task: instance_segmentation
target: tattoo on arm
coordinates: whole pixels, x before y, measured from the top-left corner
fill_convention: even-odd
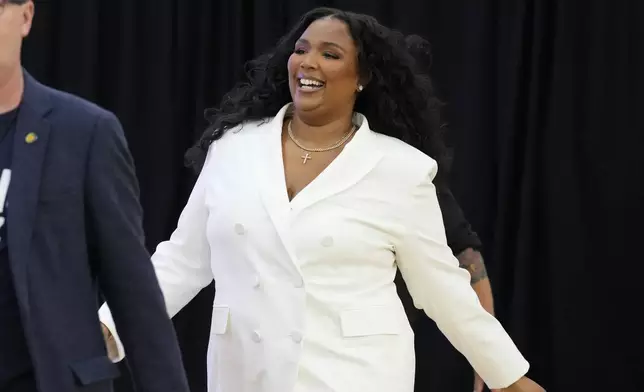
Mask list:
[[[489,277],[488,276],[487,271],[482,256],[479,252],[469,248],[457,255],[461,268],[467,269],[471,276],[471,284],[474,284]]]

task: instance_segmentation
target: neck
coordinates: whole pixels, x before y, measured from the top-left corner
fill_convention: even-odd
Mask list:
[[[18,67],[13,67],[9,70],[0,70],[0,114],[14,110],[21,102],[24,91],[24,78],[21,67],[17,66]]]
[[[293,132],[297,138],[308,146],[317,147],[325,147],[336,142],[349,132],[352,126],[353,113],[350,111],[323,121],[295,112],[292,121],[292,126]]]

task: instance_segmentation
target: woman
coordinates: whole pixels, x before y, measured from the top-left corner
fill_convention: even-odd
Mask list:
[[[252,62],[248,82],[230,92],[213,118],[213,123],[189,158],[203,169],[171,239],[159,245],[152,259],[172,317],[215,277],[217,294],[213,305],[208,363],[210,392],[296,392],[329,391],[412,392],[414,376],[414,338],[393,282],[399,267],[416,304],[434,319],[458,350],[464,354],[491,388],[509,387],[508,391],[541,391],[539,387],[524,376],[529,366],[498,322],[481,307],[470,285],[470,275],[460,267],[447,245],[433,181],[442,152],[436,123],[437,104],[429,80],[418,71],[401,35],[378,24],[372,17],[320,7],[306,14],[294,29],[279,42],[275,51]],[[115,334],[114,325],[107,308],[101,310],[101,320]],[[420,151],[432,153],[434,160]]]

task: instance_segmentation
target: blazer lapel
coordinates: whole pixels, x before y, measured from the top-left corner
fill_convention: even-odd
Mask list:
[[[286,188],[282,151],[282,142],[281,137],[283,120],[288,108],[288,104],[261,130],[262,134],[257,137],[254,150],[257,158],[253,163],[255,169],[259,193],[266,209],[286,250],[293,261],[297,260],[295,251],[290,240],[289,224],[291,209]],[[299,273],[298,263],[294,262],[295,266]]]
[[[46,90],[35,81],[25,71],[25,90],[18,116],[13,148],[12,169],[12,177],[8,195],[9,210],[8,217],[8,246],[18,297],[27,306],[28,296],[26,270],[26,265],[31,257],[31,241],[34,222],[38,205],[38,196],[43,164],[50,132],[50,125],[44,118],[51,108]]]
[[[359,128],[351,141],[346,144],[342,152],[330,163],[328,167],[293,199],[291,204],[294,211],[299,211],[307,208],[314,204],[343,191],[355,185],[371,171],[383,157],[383,153],[378,147],[376,140],[377,136],[369,127],[367,119],[362,114],[356,114],[354,121],[359,124]]]
[[[360,126],[354,137],[345,147],[339,156],[315,179],[291,201],[289,201],[286,186],[282,152],[282,130],[284,118],[290,105],[286,105],[263,129],[256,139],[254,150],[257,159],[252,163],[255,167],[259,190],[262,200],[283,244],[299,272],[299,268],[296,255],[290,239],[290,221],[297,212],[349,188],[357,183],[374,168],[384,155],[378,148],[375,140],[376,136],[370,129],[366,117],[356,113],[356,120]]]

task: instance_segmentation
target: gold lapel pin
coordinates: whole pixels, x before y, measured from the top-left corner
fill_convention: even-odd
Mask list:
[[[31,144],[35,142],[38,138],[37,134],[31,132],[26,135],[25,140],[26,143]]]

